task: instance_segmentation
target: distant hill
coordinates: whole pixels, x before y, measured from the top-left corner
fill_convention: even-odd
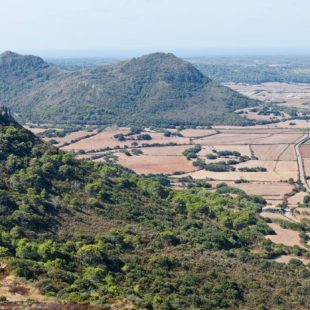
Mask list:
[[[23,56],[10,52],[6,52],[0,56],[0,102],[4,103],[12,108],[22,121],[54,122],[63,123],[138,125],[191,125],[224,124],[245,124],[249,122],[233,112],[237,109],[257,104],[254,100],[249,99],[230,89],[215,83],[205,76],[191,64],[178,58],[172,54],[156,53],[111,65],[101,66],[70,72],[47,64],[40,58],[32,56]]]
[[[89,160],[77,160],[73,156],[47,144],[15,122],[7,108],[0,108],[0,278],[1,304],[7,309],[93,309],[86,307],[53,306],[38,307],[35,300],[15,304],[19,294],[4,295],[8,288],[3,279],[9,276],[23,284],[12,284],[12,292],[23,292],[23,300],[27,299],[27,289],[22,289],[25,281],[36,287],[40,293],[54,298],[55,302],[69,301],[73,303],[94,304],[97,309],[303,309],[310,308],[309,283],[309,270],[298,259],[287,265],[276,263],[269,259],[286,253],[303,253],[307,250],[276,245],[264,239],[264,235],[273,233],[258,213],[265,204],[263,198],[248,196],[242,191],[223,186],[211,191],[200,185],[184,191],[170,189],[168,178],[139,176],[117,165],[97,163]],[[259,254],[252,254],[252,248],[259,249]],[[9,302],[3,304],[7,297]]]

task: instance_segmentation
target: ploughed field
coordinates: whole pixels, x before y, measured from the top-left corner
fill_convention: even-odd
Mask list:
[[[78,158],[86,158],[101,162],[115,162],[140,174],[163,174],[169,176],[174,186],[181,189],[192,182],[208,182],[214,188],[224,183],[232,187],[243,190],[249,194],[262,196],[266,199],[267,204],[261,215],[270,221],[270,226],[276,234],[267,237],[274,242],[288,246],[297,245],[305,250],[309,246],[302,242],[297,231],[282,227],[278,222],[300,223],[304,220],[310,220],[310,213],[303,208],[303,200],[307,193],[296,189],[298,185],[299,171],[295,148],[296,143],[305,136],[306,120],[296,126],[292,126],[289,122],[284,121],[280,123],[247,127],[229,126],[216,126],[212,128],[174,129],[159,129],[147,128],[138,130],[124,127],[111,127],[103,129],[89,128],[72,132],[60,137],[47,135],[44,139],[67,151],[73,151]],[[302,145],[301,150],[306,176],[310,174],[310,145]],[[29,129],[44,136],[44,131],[34,127]],[[283,208],[283,204],[287,205],[288,209]]]

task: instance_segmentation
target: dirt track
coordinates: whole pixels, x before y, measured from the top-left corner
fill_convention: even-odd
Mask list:
[[[310,191],[310,189],[307,183],[306,177],[305,174],[303,162],[300,150],[301,145],[309,139],[309,134],[306,134],[305,136],[298,141],[295,145],[295,149],[297,157],[297,160],[299,172],[299,176],[300,180],[307,190],[309,193]]]

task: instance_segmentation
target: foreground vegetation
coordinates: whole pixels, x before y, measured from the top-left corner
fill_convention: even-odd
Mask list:
[[[158,177],[141,177],[119,166],[110,164],[99,164],[86,160],[78,161],[70,155],[42,142],[10,118],[6,110],[1,110],[0,119],[0,261],[7,262],[11,273],[33,282],[44,294],[73,302],[109,305],[120,300],[128,300],[138,307],[150,309],[213,309],[222,308],[235,309],[239,308],[258,309],[309,309],[310,272],[301,264],[284,265],[268,261],[274,252],[274,245],[268,243],[268,253],[261,252],[261,256],[250,254],[251,247],[264,247],[263,236],[272,232],[258,214],[265,202],[262,198],[249,196],[241,191],[232,190],[223,185],[213,192],[202,186],[180,191],[170,190],[168,179]]]

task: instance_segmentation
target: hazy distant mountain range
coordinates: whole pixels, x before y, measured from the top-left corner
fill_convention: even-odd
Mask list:
[[[131,125],[154,125],[159,126],[180,125],[237,124],[245,124],[249,121],[232,112],[237,109],[257,104],[257,102],[214,82],[189,63],[171,54],[156,53],[110,65],[105,65],[73,71],[69,71],[47,63],[39,57],[31,56],[24,56],[11,52],[6,52],[0,55],[0,102],[10,107],[18,116],[21,121],[28,121],[46,123],[94,124],[103,125],[108,124]]]

